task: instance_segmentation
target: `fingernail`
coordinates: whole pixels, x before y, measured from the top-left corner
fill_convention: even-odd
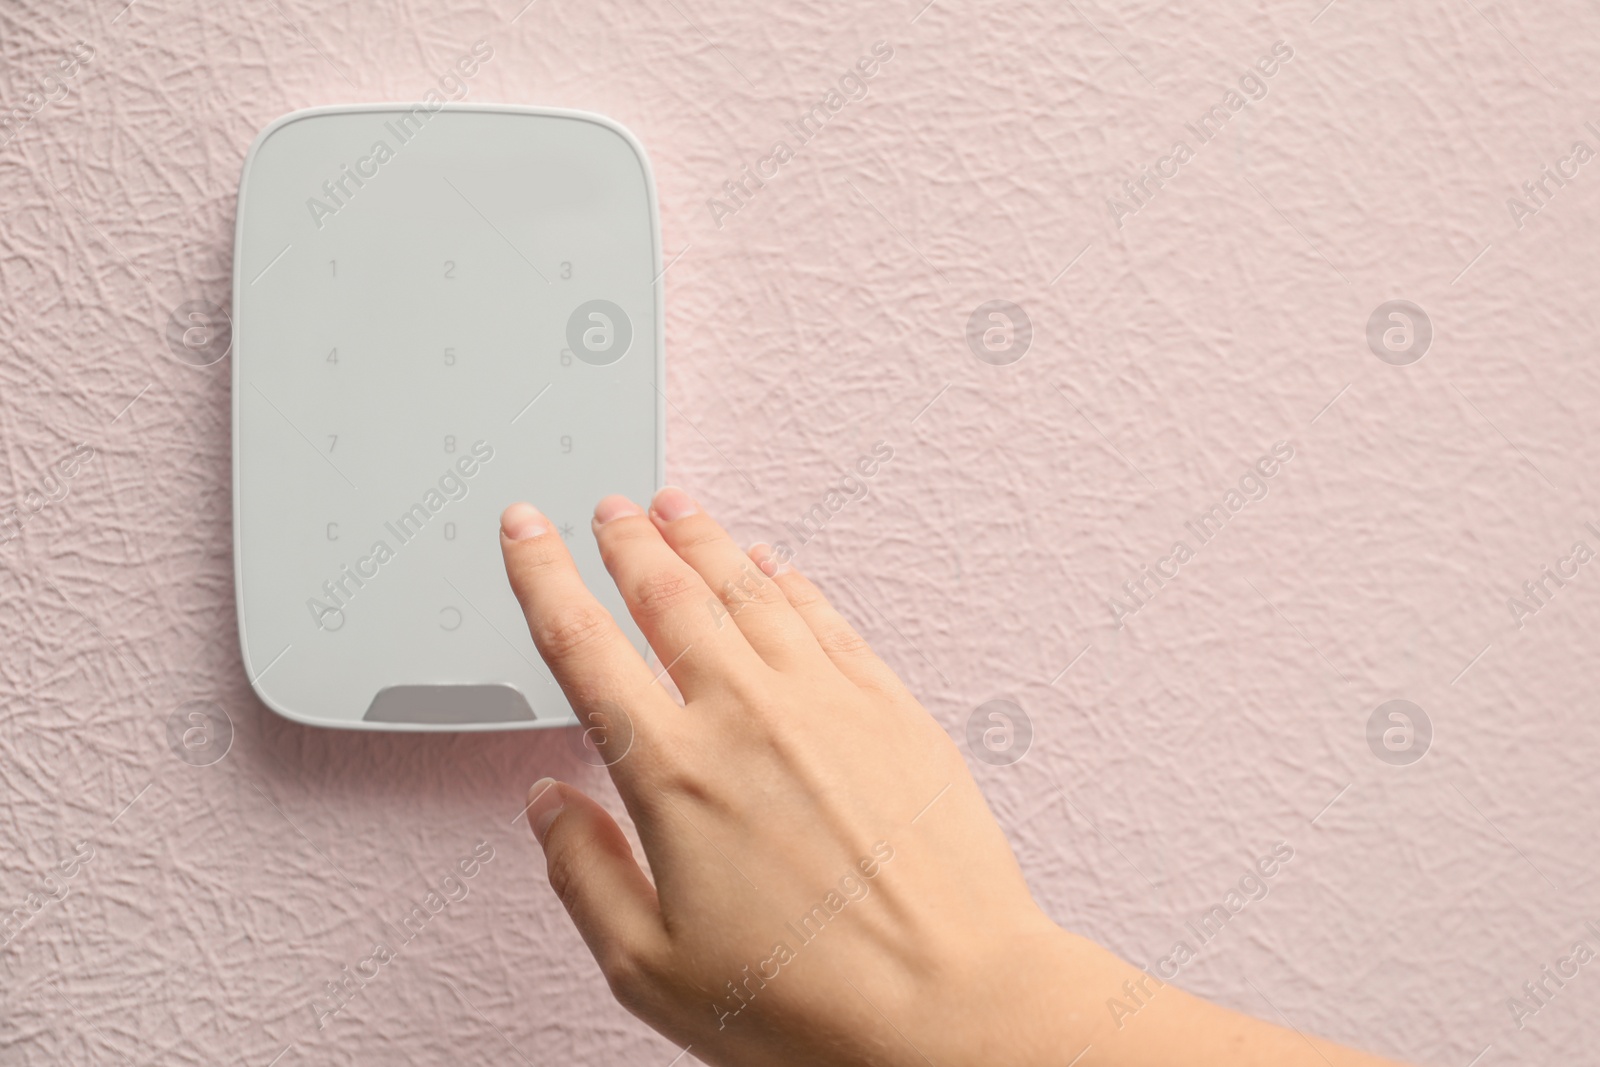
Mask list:
[[[779,565],[772,557],[772,547],[764,542],[758,542],[749,547],[748,554],[757,567],[769,578],[775,577],[779,570]]]
[[[564,807],[564,801],[557,782],[553,778],[545,777],[536,782],[530,789],[527,813],[531,827],[542,848],[548,830],[551,824]]]
[[[619,518],[642,514],[641,509],[628,498],[621,495],[613,495],[602,499],[596,507],[594,514],[594,519],[597,524],[602,526]]]
[[[551,528],[543,515],[529,503],[519,502],[508,507],[501,516],[501,529],[505,536],[512,541],[520,541],[536,537],[549,532]]]
[[[793,551],[785,547],[782,553],[763,542],[759,542],[750,549],[752,557],[765,575],[770,578],[791,572],[793,568],[789,562],[793,556]]]
[[[700,511],[693,498],[681,489],[673,486],[666,486],[655,495],[650,509],[665,522],[673,522],[694,515]]]

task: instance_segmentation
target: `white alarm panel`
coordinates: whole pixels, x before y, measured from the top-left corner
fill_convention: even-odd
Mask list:
[[[645,501],[662,483],[665,400],[660,236],[653,176],[642,146],[625,128],[596,114],[510,106],[365,105],[296,111],[264,128],[248,152],[240,184],[234,265],[233,434],[236,592],[243,662],[256,693],[277,713],[310,725],[391,730],[509,729],[572,724],[576,718],[537,653],[505,577],[497,518],[509,503],[527,499],[542,510],[565,539],[585,580],[643,653],[647,649],[603,567],[588,526],[594,504],[610,492]]]

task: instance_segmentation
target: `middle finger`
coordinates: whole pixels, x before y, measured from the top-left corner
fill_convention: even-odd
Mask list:
[[[766,669],[737,626],[725,625],[726,609],[697,572],[668,545],[644,511],[624,496],[607,496],[595,510],[593,525],[601,556],[637,624],[687,700],[726,688],[735,674]]]

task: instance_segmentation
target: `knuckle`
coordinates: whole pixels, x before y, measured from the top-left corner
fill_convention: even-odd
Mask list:
[[[649,552],[651,540],[659,541],[659,536],[647,519],[637,516],[626,516],[614,520],[600,527],[596,533],[597,545],[603,564],[615,576],[624,565],[626,560]]]
[[[722,585],[721,598],[731,609],[752,605],[763,608],[770,608],[788,604],[788,599],[780,588],[771,581],[753,571],[726,580]]]
[[[597,962],[615,999],[627,1010],[636,1015],[640,1014],[648,1003],[656,984],[650,969],[640,955],[633,947],[618,940],[604,946],[597,956]]]
[[[603,555],[610,558],[633,551],[642,543],[658,540],[659,535],[648,519],[641,515],[632,515],[618,518],[600,527],[597,536],[598,542]]]
[[[696,596],[695,584],[685,575],[669,570],[657,570],[644,575],[634,584],[631,605],[635,612],[648,617],[658,617],[682,605],[687,600]]]
[[[677,521],[671,532],[671,542],[675,550],[679,551],[699,548],[723,541],[728,537],[717,523],[704,514]]]
[[[578,853],[571,849],[551,848],[547,853],[547,878],[553,890],[569,913],[574,909],[583,881],[585,864]],[[552,843],[547,839],[547,848]]]
[[[532,628],[535,642],[541,653],[547,657],[564,658],[603,642],[608,632],[608,616],[595,604],[577,604],[554,610],[537,621]]]
[[[517,544],[514,570],[519,586],[529,586],[557,570],[563,562],[564,553],[546,542],[546,538],[538,538],[531,541]]]
[[[827,629],[817,635],[818,643],[829,656],[856,657],[870,654],[871,650],[867,641],[851,627],[846,624],[840,624]]]

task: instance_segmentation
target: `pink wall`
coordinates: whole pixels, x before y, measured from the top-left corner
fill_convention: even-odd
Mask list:
[[[514,818],[530,781],[552,772],[616,798],[559,733],[443,738],[331,734],[282,722],[255,701],[239,668],[230,549],[229,364],[180,365],[163,340],[169,311],[189,299],[227,304],[236,179],[251,136],[277,114],[313,104],[417,99],[475,38],[494,46],[470,98],[597,109],[630,125],[654,155],[668,254],[669,471],[749,539],[778,537],[880,438],[895,457],[800,556],[957,738],[974,706],[1005,696],[1032,716],[1034,749],[1017,765],[972,763],[1042,902],[1059,921],[1151,966],[1277,841],[1295,851],[1270,888],[1181,970],[1180,983],[1255,1013],[1429,1063],[1538,1064],[1589,1059],[1600,994],[1596,962],[1519,1025],[1505,1002],[1600,919],[1595,832],[1600,562],[1589,562],[1519,629],[1506,600],[1600,527],[1594,285],[1600,278],[1600,162],[1571,159],[1575,140],[1600,151],[1600,11],[1584,4],[1281,2],[1253,5],[954,0],[877,6],[696,0],[638,4],[521,2],[318,7],[310,3],[24,3],[0,8],[0,101],[18,108],[79,37],[94,54],[0,152],[0,508],[21,502],[80,441],[95,455],[0,554],[0,910],[64,885],[0,951],[0,1062],[152,1062],[306,1063],[487,1062],[579,1063],[666,1064],[674,1049],[618,1009],[542,877],[537,849]],[[495,856],[343,1013],[319,1032],[311,999],[482,841]],[[894,50],[868,87],[737,213],[707,204],[880,39]],[[191,699],[225,706],[238,732],[224,760],[190,768],[168,751],[167,717]],[[1025,308],[1034,340],[1020,363],[980,363],[963,336],[972,309],[994,299]],[[1420,362],[1391,367],[1367,347],[1367,318],[1391,298],[1420,304],[1435,334]],[[1416,702],[1434,727],[1424,759],[1396,767],[1368,750],[1368,715],[1391,697]],[[1183,528],[1281,440],[1295,454],[1204,546]],[[1186,130],[1280,40],[1294,53],[1208,144]],[[1108,600],[1179,540],[1194,558],[1119,629]],[[1121,189],[1178,141],[1191,157],[1140,205]],[[1506,199],[1565,159],[1569,179],[1514,215]]]

